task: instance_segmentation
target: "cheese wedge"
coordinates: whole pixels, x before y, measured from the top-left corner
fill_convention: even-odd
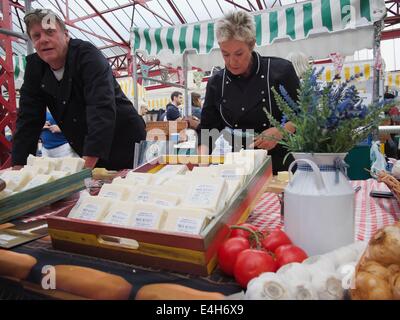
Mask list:
[[[101,189],[98,195],[103,197],[110,198],[117,200],[126,200],[129,194],[130,190],[131,189],[127,186],[118,184],[104,184],[101,188]]]
[[[35,176],[21,189],[21,191],[25,191],[36,187],[47,183],[53,181],[53,177],[51,175],[43,174],[39,174]]]
[[[135,228],[141,228],[145,229],[158,230],[162,229],[165,222],[166,216],[166,212],[162,207],[151,204],[141,203],[137,203],[139,204],[135,204],[131,226]]]
[[[73,207],[68,216],[70,218],[85,220],[92,221],[101,221],[107,213],[110,206],[112,202],[112,199],[98,196],[87,196],[82,201],[78,201],[78,203]]]
[[[108,213],[102,221],[103,222],[109,224],[124,226],[128,226],[131,225],[132,218],[134,211],[134,205],[131,203],[124,201],[115,201],[111,206],[108,212]]]
[[[227,184],[223,178],[200,178],[194,181],[193,181],[186,195],[183,199],[181,205],[182,207],[197,208],[206,210],[210,211],[213,216],[218,214],[222,209],[225,205],[227,192]]]
[[[167,218],[164,226],[162,231],[171,232],[175,232],[191,234],[199,234],[207,224],[209,222],[208,215],[210,213],[205,210],[196,209],[190,208],[166,208]]]
[[[65,159],[64,157],[61,163],[60,170],[63,171],[71,173],[71,174],[76,173],[82,170],[84,166],[85,162],[86,161],[80,158],[70,157],[66,157]]]

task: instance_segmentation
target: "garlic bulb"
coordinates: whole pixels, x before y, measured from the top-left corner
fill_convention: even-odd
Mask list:
[[[262,274],[256,278],[252,279],[248,284],[247,289],[245,296],[245,300],[286,300],[293,299],[293,296],[291,290],[287,284],[280,276],[275,273],[269,272]]]

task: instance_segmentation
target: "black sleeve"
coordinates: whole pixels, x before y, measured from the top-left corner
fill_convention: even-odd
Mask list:
[[[41,77],[40,72],[40,65],[34,60],[33,56],[28,56],[24,78],[24,82],[21,88],[19,106],[17,113],[16,131],[13,136],[12,147],[12,165],[25,165],[29,154],[35,155],[36,153],[38,141],[45,121],[46,104],[40,90],[40,81]]]
[[[281,77],[280,84],[285,88],[289,95],[292,99],[294,101],[297,103],[298,99],[298,90],[300,86],[300,82],[298,77],[292,64],[290,61],[287,61],[283,73]],[[281,121],[282,115],[281,111],[279,110],[280,115],[276,119],[280,121]],[[276,88],[277,92],[281,95],[282,95],[279,88]]]
[[[198,140],[198,144],[207,144],[207,142],[202,140],[202,129],[203,131],[203,135],[205,138],[205,133],[209,133],[210,130],[215,129],[219,131],[223,130],[225,126],[223,120],[219,111],[219,101],[221,98],[219,93],[218,95],[218,78],[213,77],[209,80],[207,84],[205,98],[201,112],[201,120],[199,125],[197,129]],[[211,153],[214,146],[213,139],[210,138],[208,144]]]
[[[116,106],[114,86],[114,80],[110,66],[106,59],[98,49],[89,43],[84,43],[78,56],[78,62],[83,82],[83,91],[86,109],[88,132],[84,142],[83,156],[87,156],[98,157],[107,161],[110,152],[114,134],[116,119]]]

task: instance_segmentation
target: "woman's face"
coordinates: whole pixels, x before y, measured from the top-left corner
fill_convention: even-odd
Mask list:
[[[251,48],[246,42],[233,39],[228,41],[220,42],[219,44],[223,58],[225,62],[226,67],[232,74],[237,75],[245,74],[249,71],[252,55],[253,45]]]

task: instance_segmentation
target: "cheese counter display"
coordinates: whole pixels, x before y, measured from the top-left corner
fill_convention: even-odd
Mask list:
[[[29,155],[26,165],[19,170],[14,170],[8,169],[0,172],[0,177],[5,183],[5,189],[0,192],[0,223],[5,222],[66,197],[86,187],[84,181],[87,178],[91,177],[91,169],[84,169],[84,160],[80,158],[59,158],[37,157]]]
[[[180,158],[169,156],[162,156],[156,161],[146,163],[133,170],[123,170],[111,180],[101,181],[101,188],[90,196],[84,191],[76,205],[48,218],[48,228],[54,248],[109,259],[201,275],[210,274],[216,264],[217,244],[224,239],[229,231],[227,225],[237,223],[245,220],[263,193],[265,187],[272,176],[272,166],[271,159],[266,152],[249,152],[227,153],[227,164],[223,157],[201,156],[184,156]]]
[[[80,171],[83,170],[84,160],[80,158],[57,158],[37,157],[29,155],[26,166],[19,170],[6,170],[0,174],[0,178],[6,182],[6,189],[0,192],[0,199],[4,198],[7,196],[12,195],[21,191],[25,191],[38,186]]]

